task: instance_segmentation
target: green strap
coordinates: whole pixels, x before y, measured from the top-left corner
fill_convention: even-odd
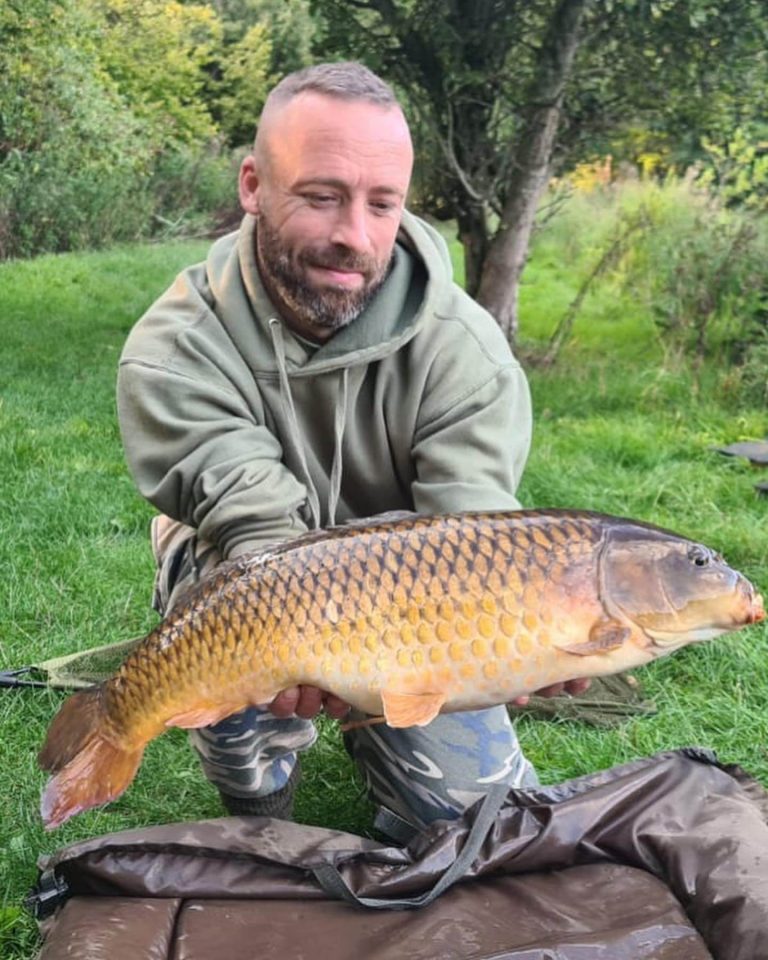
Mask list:
[[[72,689],[83,688],[103,681],[111,676],[134,648],[144,639],[139,637],[89,649],[39,662],[33,665],[33,672],[48,686]]]
[[[351,890],[335,865],[330,863],[321,864],[312,868],[313,873],[325,892],[334,898],[371,909],[403,910],[420,908],[432,902],[453,884],[464,876],[476,858],[506,799],[510,788],[507,783],[498,783],[491,786],[480,807],[463,847],[454,861],[428,891],[417,896],[385,899],[369,897],[359,897]]]

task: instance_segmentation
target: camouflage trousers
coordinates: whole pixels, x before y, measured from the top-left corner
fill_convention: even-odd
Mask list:
[[[397,836],[398,824],[422,827],[437,819],[452,819],[486,793],[488,784],[505,782],[512,786],[536,786],[538,778],[522,751],[505,706],[478,711],[441,715],[425,727],[394,729],[384,724],[358,728],[345,734],[345,745],[361,771],[373,800],[380,808],[379,827]],[[225,794],[243,798],[269,795],[286,784],[297,762],[297,753],[310,747],[318,736],[312,721],[296,717],[281,720],[265,709],[251,707],[210,727],[190,731],[190,741],[199,754],[205,776]],[[215,546],[197,539],[194,529],[160,515],[152,523],[152,545],[157,567],[153,605],[162,616],[184,592],[222,560]]]

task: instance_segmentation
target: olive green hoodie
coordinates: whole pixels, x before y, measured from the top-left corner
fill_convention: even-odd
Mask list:
[[[527,456],[531,430],[530,401],[525,377],[493,319],[453,283],[448,250],[436,230],[405,212],[388,279],[364,313],[319,347],[301,340],[284,325],[264,290],[254,258],[254,219],[246,215],[240,230],[214,243],[206,262],[187,269],[134,327],[122,354],[118,382],[118,412],[128,463],[141,493],[163,512],[196,528],[200,537],[217,544],[225,558],[297,535],[308,528],[396,509],[414,509],[423,513],[518,507],[514,492]]]

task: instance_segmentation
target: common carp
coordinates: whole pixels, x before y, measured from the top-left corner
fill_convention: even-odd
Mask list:
[[[764,619],[763,600],[748,581],[707,546],[644,523],[586,512],[547,510],[426,516],[414,514],[384,515],[313,533],[223,565],[184,596],[105,683],[70,696],[54,719],[38,760],[51,774],[40,808],[47,828],[55,827],[77,813],[118,798],[134,779],[146,744],[169,727],[195,728],[212,724],[250,705],[268,704],[284,688],[302,684],[318,686],[395,727],[428,724],[439,712],[475,709],[506,702],[556,682],[623,671],[678,649]]]

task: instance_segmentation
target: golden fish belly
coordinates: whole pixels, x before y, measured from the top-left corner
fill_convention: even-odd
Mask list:
[[[286,644],[285,662],[275,670],[272,682],[276,691],[297,683],[310,684],[332,691],[360,711],[380,716],[383,690],[415,695],[440,693],[444,698],[443,711],[476,709],[502,703],[560,681],[636,666],[649,658],[642,645],[628,644],[620,659],[577,656],[561,649],[557,644],[582,643],[600,610],[593,603],[577,612],[570,608],[561,612],[563,601],[555,587],[547,591],[547,606],[539,614],[522,609],[510,614],[494,597],[484,596],[480,603],[464,599],[459,615],[440,618],[439,609],[448,614],[451,606],[446,600],[436,606],[437,617],[429,618],[429,607],[417,617],[377,631],[349,628],[311,646],[301,640],[296,647]],[[280,658],[267,652],[266,661],[272,665]]]

